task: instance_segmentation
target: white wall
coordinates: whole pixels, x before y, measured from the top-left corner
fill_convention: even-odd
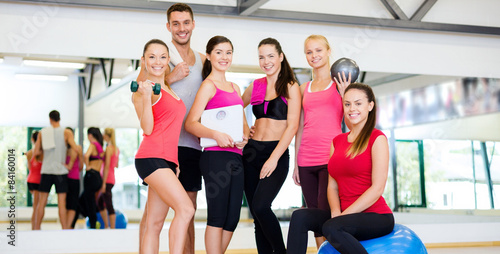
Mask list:
[[[261,39],[270,36],[277,38],[283,45],[284,50],[294,67],[308,67],[303,54],[303,41],[309,34],[324,34],[334,46],[334,59],[345,55],[356,60],[363,70],[383,72],[428,74],[458,76],[500,77],[498,70],[500,55],[500,37],[452,33],[423,32],[369,27],[271,20],[264,20],[218,16],[209,16],[197,15],[192,47],[203,52],[207,40],[214,35],[225,35],[233,41],[235,48],[234,65],[257,65],[256,46]],[[0,27],[0,33],[6,36],[0,37],[0,52],[97,57],[126,58],[138,58],[145,42],[152,38],[168,39],[169,35],[165,27],[166,18],[164,12],[144,12],[120,10],[0,3],[0,23],[7,24]]]
[[[215,35],[225,35],[233,41],[235,52],[233,66],[256,66],[258,62],[256,51],[256,46],[261,39],[271,36],[276,38],[281,42],[288,59],[293,67],[308,67],[303,52],[303,41],[309,34],[324,34],[333,46],[333,60],[343,56],[351,57],[357,61],[363,71],[424,74],[454,76],[500,77],[500,36],[485,36],[469,34],[427,32],[357,26],[256,19],[217,16],[195,15],[196,25],[193,37],[192,47],[199,51],[204,51],[206,40]],[[170,36],[165,27],[166,18],[163,9],[156,12],[70,7],[53,5],[0,3],[0,35],[0,53],[115,58],[139,58],[145,42],[153,37],[168,40]],[[8,96],[1,94],[9,100],[1,100],[0,105],[3,109],[10,108],[19,101],[32,101],[24,98],[40,98],[39,104],[35,107],[22,103],[19,107],[24,108],[7,112],[9,120],[0,119],[0,125],[40,125],[38,115],[59,105],[65,105],[62,113],[63,121],[67,117],[76,117],[76,100],[58,87],[34,89],[26,90],[22,95]],[[131,109],[128,96],[125,88],[86,108],[85,120],[87,125],[124,127],[129,126],[138,126],[133,112],[124,113],[126,108]],[[64,88],[76,92],[77,79],[70,79],[68,86]],[[500,26],[498,19],[488,19],[490,25]],[[454,11],[467,13],[465,4]],[[38,108],[36,115],[28,114],[29,108]],[[0,82],[1,89],[12,81]],[[380,13],[376,16],[384,16]]]
[[[112,85],[110,89],[117,89],[104,99],[98,100],[93,103],[85,104],[84,121],[86,126],[95,126],[101,128],[109,127],[116,128],[122,127],[141,128],[131,99],[130,84],[131,80],[133,80],[139,75],[137,70],[126,77],[122,79],[120,84]]]
[[[22,126],[43,127],[49,125],[49,112],[54,109],[59,111],[61,115],[61,125],[66,126],[77,127],[78,119],[78,90],[76,77],[70,77],[66,82],[48,81],[32,81],[15,79],[13,73],[5,72],[0,72],[0,103],[1,113],[0,126]]]
[[[434,139],[457,140],[469,139],[483,141],[500,141],[500,133],[499,129],[500,123],[500,113],[493,113],[491,114],[461,118],[433,123],[399,128],[395,130],[395,135],[397,139]]]

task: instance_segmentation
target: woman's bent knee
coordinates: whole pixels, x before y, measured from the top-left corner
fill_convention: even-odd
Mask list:
[[[323,224],[322,229],[323,235],[327,237],[328,238],[335,238],[335,235],[339,233],[341,230],[341,226],[334,220],[336,219],[330,219]]]
[[[185,205],[184,205],[179,208],[178,207],[178,211],[175,211],[175,216],[181,216],[178,218],[180,218],[184,221],[190,222],[194,216],[195,212],[195,210],[194,206],[190,203]]]

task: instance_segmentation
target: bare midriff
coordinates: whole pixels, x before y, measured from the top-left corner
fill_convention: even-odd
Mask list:
[[[275,141],[280,140],[287,126],[287,120],[277,120],[269,118],[260,118],[255,121],[255,132],[252,139],[259,141]]]

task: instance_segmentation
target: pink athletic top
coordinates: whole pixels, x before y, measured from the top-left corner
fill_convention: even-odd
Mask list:
[[[210,80],[214,85],[216,89],[216,93],[208,103],[205,109],[211,109],[224,107],[236,105],[240,104],[243,108],[243,102],[241,98],[238,94],[235,88],[233,83],[231,83],[233,87],[233,92],[227,92],[218,88],[213,81]],[[208,147],[203,150],[210,151],[225,151],[234,152],[242,155],[242,150],[237,148],[236,146],[233,147],[223,148],[217,146],[213,147]]]
[[[336,88],[336,85],[332,80],[333,84],[324,91],[310,92],[309,89],[311,82],[306,83],[302,102],[304,115],[304,123],[302,136],[297,158],[298,165],[303,167],[312,166],[327,165],[330,155],[330,147],[333,138],[342,132],[341,127],[343,112],[342,99]]]
[[[337,136],[333,139],[333,142],[335,150],[328,164],[328,169],[329,173],[336,181],[338,185],[338,190],[341,208],[341,211],[343,211],[356,201],[372,184],[372,147],[377,137],[383,135],[385,136],[383,132],[377,129],[374,129],[371,134],[368,145],[365,151],[352,159],[346,157],[346,153],[352,143],[348,142],[347,138],[349,133],[344,133]],[[381,196],[374,204],[362,212],[366,213],[370,212],[382,214],[393,213],[386,203],[384,198]]]
[[[70,179],[78,180],[80,178],[79,169],[79,160],[78,156],[75,160],[72,168],[68,173],[67,177]],[[66,159],[66,164],[68,164],[70,160],[70,156],[67,156]],[[98,144],[99,146],[101,145],[99,144]]]
[[[29,183],[40,184],[41,176],[41,172],[42,162],[37,161],[35,157],[37,156],[32,156],[31,160],[29,162],[29,173],[27,177],[27,182]]]
[[[136,154],[135,158],[160,158],[174,163],[178,165],[178,143],[183,119],[186,112],[186,108],[182,100],[175,98],[163,89],[161,89],[160,97],[152,106],[154,121],[154,127],[152,133],[149,135],[143,135],[144,137]]]
[[[119,151],[118,147],[115,147],[115,153],[111,155],[110,162],[109,170],[107,180],[106,178],[106,183],[115,185],[115,168],[117,167],[118,163],[119,155],[120,151]],[[105,164],[104,162],[101,172],[101,176],[103,176]]]
[[[97,155],[92,155],[90,156],[90,160],[94,160],[98,159],[103,160],[104,158],[103,151],[104,151],[100,143],[98,142],[93,142],[91,143],[95,145],[97,151]]]

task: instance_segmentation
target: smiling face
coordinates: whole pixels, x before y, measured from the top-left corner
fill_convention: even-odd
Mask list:
[[[316,39],[311,39],[306,42],[305,47],[305,54],[309,65],[313,68],[318,68],[328,64],[331,51],[324,42],[321,41]]]
[[[281,63],[283,60],[283,54],[278,52],[275,46],[270,44],[265,44],[261,46],[260,46],[258,50],[259,54],[259,62],[260,68],[264,71],[266,75],[271,76],[280,72],[281,68]]]
[[[189,43],[191,38],[192,32],[195,27],[195,23],[190,13],[186,11],[181,12],[177,11],[173,11],[175,12],[170,13],[169,21],[167,24],[167,28],[170,33],[171,31],[172,40],[181,45],[185,45]]]
[[[207,53],[207,58],[211,63],[212,67],[214,70],[223,71],[227,71],[231,65],[232,61],[232,58],[233,48],[229,42],[224,42],[218,44],[214,46],[213,50],[208,54]]]
[[[160,77],[164,75],[168,67],[169,55],[166,47],[163,45],[155,43],[151,43],[147,48],[142,59],[145,63],[146,71],[150,76],[155,76]]]
[[[345,93],[343,101],[344,113],[344,117],[349,123],[349,124],[353,126],[359,124],[364,124],[367,120],[369,114],[372,110],[374,106],[374,101],[369,102],[368,98],[365,92],[359,89],[350,89]]]

